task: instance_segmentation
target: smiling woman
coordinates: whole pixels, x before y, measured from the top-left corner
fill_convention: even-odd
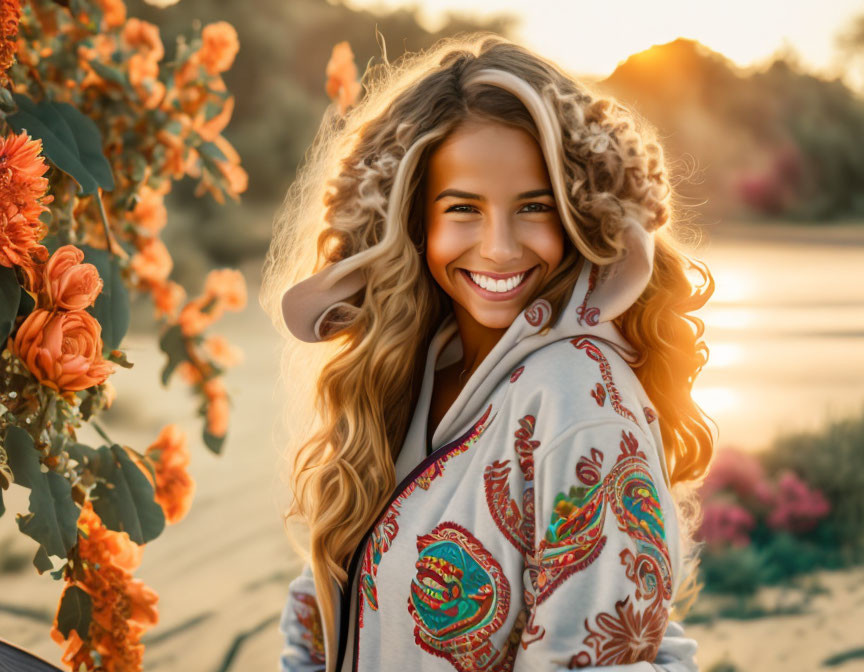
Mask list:
[[[451,299],[462,343],[463,359],[436,371],[426,438],[431,443],[432,433],[463,387],[465,378],[474,372],[522,310],[533,293],[546,281],[563,257],[566,236],[559,217],[542,151],[532,134],[517,126],[471,119],[457,127],[430,155],[422,191],[425,197],[426,260],[432,276]]]
[[[293,507],[309,524],[311,557],[291,586],[282,619],[282,670],[362,671],[403,669],[522,672],[579,668],[607,672],[693,672],[696,646],[678,622],[698,555],[686,506],[711,457],[713,438],[689,390],[706,357],[689,312],[701,306],[712,291],[708,270],[681,254],[670,234],[671,190],[661,147],[624,106],[590,93],[553,63],[496,35],[476,34],[441,42],[432,50],[366,73],[366,97],[337,122],[330,117],[289,196],[269,255],[263,295],[279,326],[288,326],[285,378],[297,392],[288,403],[294,435],[287,453]],[[686,274],[692,266],[701,271],[708,287],[695,288]]]

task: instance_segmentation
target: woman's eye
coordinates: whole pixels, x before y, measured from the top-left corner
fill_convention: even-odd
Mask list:
[[[546,212],[550,210],[555,209],[553,207],[542,203],[532,203],[526,204],[525,208],[528,208],[532,206],[539,206],[541,209],[529,210],[529,212]]]
[[[522,209],[535,207],[535,209],[526,210],[528,212],[546,212],[554,209],[554,207],[542,203],[537,202],[526,204]],[[473,211],[473,206],[465,204],[450,206],[445,212],[458,212],[465,213]],[[465,210],[459,210],[459,208],[465,208]]]
[[[456,205],[452,206],[446,210],[444,211],[447,212],[460,212],[464,213],[466,212],[470,212],[470,210],[457,210],[457,208],[472,208],[472,206],[463,204],[461,205]]]

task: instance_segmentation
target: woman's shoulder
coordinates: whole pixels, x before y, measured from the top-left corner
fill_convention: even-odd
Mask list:
[[[580,452],[590,460],[593,448],[611,450],[618,459],[619,452],[633,450],[645,454],[656,481],[669,483],[662,440],[656,413],[635,371],[610,343],[598,337],[576,336],[552,342],[526,356],[517,368],[518,376],[510,388],[508,414],[531,417],[533,438],[536,442],[534,456],[538,461],[545,460],[548,455],[558,453],[552,460],[553,465],[561,456],[561,445],[571,456]]]
[[[557,433],[572,425],[585,422],[621,421],[632,423],[643,431],[650,433],[648,425],[656,420],[646,393],[634,371],[613,345],[597,337],[577,336],[570,338],[557,340],[545,345],[526,356],[511,376],[512,387],[511,398],[520,405],[529,404],[538,414],[546,417]]]

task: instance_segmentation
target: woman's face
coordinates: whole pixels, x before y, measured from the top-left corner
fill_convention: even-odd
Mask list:
[[[493,122],[472,120],[459,126],[430,156],[425,184],[426,259],[433,277],[454,302],[454,312],[466,311],[476,322],[489,328],[506,329],[525,306],[530,295],[560,263],[564,252],[564,234],[541,149],[531,135],[522,129]]]

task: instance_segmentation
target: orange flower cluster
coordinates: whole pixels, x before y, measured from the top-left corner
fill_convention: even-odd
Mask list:
[[[165,97],[166,87],[158,78],[159,72],[159,61],[164,57],[164,50],[158,27],[148,22],[135,18],[131,18],[126,22],[122,34],[124,44],[135,51],[128,60],[129,76],[129,81],[136,90],[146,109],[155,109]]]
[[[207,431],[214,436],[221,437],[227,433],[230,416],[230,401],[222,378],[214,376],[205,379],[201,369],[190,361],[183,361],[177,367],[178,374],[190,385],[200,385],[206,399],[203,412],[206,420]]]
[[[164,511],[167,523],[173,524],[183,519],[190,509],[196,486],[188,472],[189,458],[186,436],[175,423],[164,426],[154,443],[149,446],[146,452],[155,465],[156,481],[154,485],[156,493],[155,498]]]
[[[339,103],[340,114],[344,115],[348,107],[356,102],[361,90],[361,84],[357,81],[358,70],[354,61],[354,55],[348,42],[344,41],[334,45],[325,73],[327,77],[325,88],[328,96]]]
[[[180,313],[179,321],[183,335],[190,337],[200,334],[203,330],[221,317],[225,310],[237,311],[241,310],[246,306],[247,298],[246,283],[241,272],[234,269],[217,269],[209,272],[205,282],[204,291],[201,296],[188,302]]]
[[[220,437],[227,433],[230,413],[230,406],[227,391],[221,378],[211,378],[203,383],[204,392],[207,399],[206,414],[207,431],[212,435]]]
[[[239,41],[236,31],[232,25],[224,21],[219,21],[205,27],[202,32],[202,47],[198,54],[198,60],[210,75],[216,75],[226,71],[231,68],[239,48]]]
[[[72,244],[57,248],[40,273],[29,274],[31,290],[38,294],[37,307],[26,318],[9,344],[11,351],[20,358],[42,385],[49,387],[71,399],[71,393],[101,384],[115,371],[114,363],[104,359],[102,353],[101,324],[84,309],[94,303],[104,285],[94,265],[83,262],[84,253]]]
[[[196,340],[204,329],[221,317],[225,310],[240,311],[247,305],[247,294],[245,280],[239,271],[232,269],[215,269],[207,275],[203,294],[185,305],[178,319],[182,334],[190,341],[190,359],[178,365],[178,374],[191,385],[199,385],[206,398],[206,412],[207,430],[212,435],[222,437],[227,432],[230,409],[229,399],[222,379],[215,375],[211,365],[203,360],[191,343]],[[242,351],[232,346],[223,337],[213,336],[204,341],[203,353],[219,366],[228,367],[242,361]]]
[[[62,662],[76,671],[82,663],[88,669],[97,668],[94,653],[101,659],[98,669],[108,672],[133,672],[141,669],[144,646],[139,642],[145,631],[158,622],[157,602],[159,596],[141,581],[131,575],[140,564],[142,549],[132,542],[126,533],[107,530],[88,500],[82,508],[78,523],[79,530],[78,553],[82,565],[67,575],[64,591],[74,584],[90,595],[92,602],[92,618],[88,633],[81,633],[71,630],[67,639],[60,633],[56,614],[50,634],[53,640],[66,648],[62,658]]]
[[[48,188],[48,179],[42,176],[49,169],[41,155],[42,140],[34,140],[26,133],[0,138],[0,265],[11,267],[15,265],[28,269],[47,258],[49,250],[39,243],[47,231],[46,226],[38,219],[41,214],[50,209],[45,206],[54,198],[45,193]]]
[[[96,3],[103,12],[103,24],[108,28],[115,28],[123,26],[127,16],[126,6],[122,0],[96,0]]]
[[[5,87],[8,82],[6,71],[14,62],[16,50],[16,40],[21,13],[21,7],[20,0],[0,0],[0,86]]]

